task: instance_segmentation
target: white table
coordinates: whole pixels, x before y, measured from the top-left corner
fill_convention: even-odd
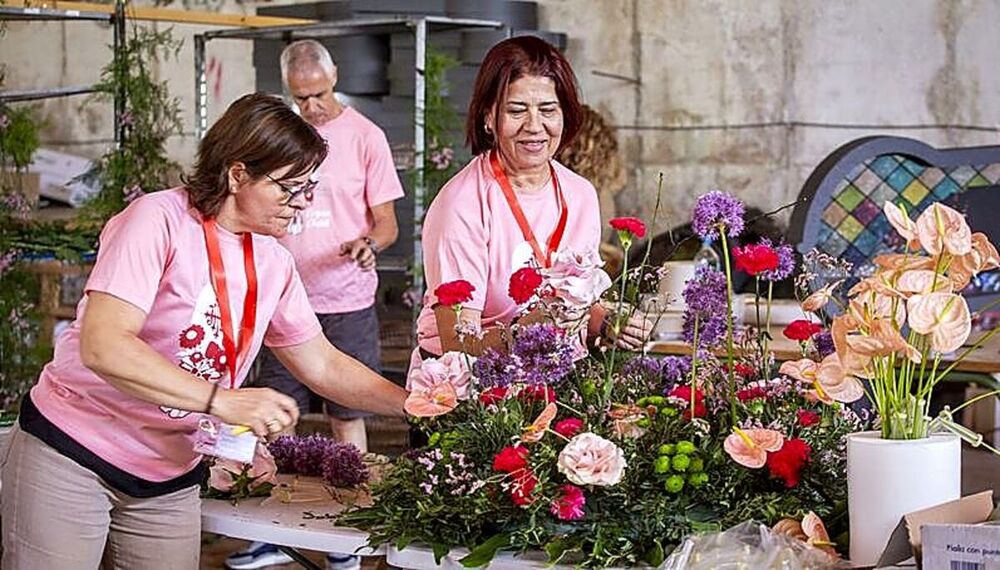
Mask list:
[[[362,556],[379,556],[385,554],[385,547],[371,549],[367,547],[368,534],[351,528],[334,526],[330,519],[347,508],[343,503],[331,498],[306,502],[285,503],[273,497],[245,499],[235,504],[229,501],[205,498],[202,502],[202,530],[244,540],[268,542],[277,545],[304,567],[312,569],[318,568],[296,550],[302,549],[324,552],[355,553]]]

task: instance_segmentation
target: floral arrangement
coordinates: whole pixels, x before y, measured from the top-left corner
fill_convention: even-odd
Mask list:
[[[915,439],[927,437],[932,428],[930,407],[933,390],[958,363],[998,331],[995,327],[946,365],[942,365],[942,357],[963,347],[971,335],[972,316],[967,302],[960,293],[979,273],[1000,267],[1000,255],[984,233],[972,233],[964,217],[950,207],[936,203],[924,210],[914,222],[901,207],[887,201],[884,211],[890,223],[906,244],[904,252],[879,255],[874,259],[875,271],[852,286],[842,300],[838,294],[845,285],[845,279],[838,279],[812,292],[802,302],[806,310],[822,313],[829,305],[836,305],[840,313],[831,320],[830,337],[834,350],[817,366],[807,361],[796,368],[799,374],[813,374],[839,378],[836,389],[859,398],[862,394],[862,378],[870,381],[870,397],[881,421],[882,437],[890,439]],[[937,423],[964,436],[965,432],[951,420],[948,410]]]
[[[354,445],[335,441],[320,435],[304,436],[281,436],[269,444],[258,442],[252,463],[247,464],[229,459],[216,458],[210,459],[209,476],[203,491],[203,497],[237,500],[250,497],[267,496],[278,483],[277,474],[293,474],[320,477],[327,486],[338,488],[353,488],[366,484],[369,480],[370,473],[360,451]]]
[[[509,292],[523,314],[505,333],[506,346],[485,350],[478,358],[458,351],[427,359],[410,373],[411,393],[405,406],[429,443],[402,456],[373,489],[375,505],[347,513],[339,522],[369,531],[371,544],[428,544],[439,559],[457,546],[471,550],[461,561],[469,568],[488,563],[499,550],[543,550],[550,560],[590,567],[658,565],[689,532],[723,529],[752,518],[770,525],[788,519],[780,528],[836,555],[822,518],[835,530],[846,527],[845,437],[865,424],[845,403],[859,396],[850,376],[823,364],[833,352],[820,327],[807,320],[788,326],[785,334],[801,343],[803,359],[778,371],[766,347],[767,335],[733,326],[730,257],[727,245],[724,272],[704,270],[688,284],[685,335],[695,348],[691,356],[655,358],[603,345],[584,350],[584,324],[595,303],[608,308],[608,332],[614,336],[636,309],[626,291],[643,268],[627,269],[614,284],[591,255],[561,251],[549,268],[527,267],[512,275]],[[706,238],[737,240],[743,227],[743,204],[728,194],[713,191],[697,201],[694,228]],[[765,243],[737,247],[735,261],[765,282],[790,278],[795,263],[788,246]],[[459,281],[441,285],[435,292],[439,302],[457,310],[471,298],[471,284]],[[640,219],[613,219],[612,224],[626,250],[646,231]],[[459,339],[483,334],[459,323]]]

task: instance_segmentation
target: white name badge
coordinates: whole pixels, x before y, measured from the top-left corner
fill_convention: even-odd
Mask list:
[[[258,439],[254,433],[244,426],[236,426],[206,419],[199,421],[199,431],[197,435],[194,450],[199,453],[236,461],[244,463],[252,463]]]

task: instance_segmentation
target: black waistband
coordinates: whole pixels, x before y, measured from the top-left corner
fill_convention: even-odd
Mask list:
[[[205,480],[207,468],[204,463],[200,463],[192,470],[172,479],[160,482],[148,481],[120,469],[101,458],[74,440],[42,415],[33,403],[29,394],[23,398],[19,416],[19,424],[22,430],[36,437],[66,457],[94,473],[116,490],[137,498],[149,498],[165,495],[195,485],[199,485]]]

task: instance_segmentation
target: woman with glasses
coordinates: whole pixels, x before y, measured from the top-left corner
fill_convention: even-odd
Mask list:
[[[379,414],[401,416],[405,391],[333,348],[323,335],[290,256],[276,241],[308,202],[313,184],[310,177],[327,152],[323,140],[278,98],[250,94],[233,103],[201,142],[194,171],[181,187],[142,196],[109,221],[102,231],[97,259],[71,327],[57,339],[54,356],[23,403],[19,421],[2,461],[3,568],[96,569],[103,563],[115,568],[198,569],[200,545],[199,483],[206,477],[195,444],[210,419],[250,428],[258,437],[278,433],[298,420],[296,401],[269,388],[240,387],[261,345],[265,343],[300,380],[326,398]]]

